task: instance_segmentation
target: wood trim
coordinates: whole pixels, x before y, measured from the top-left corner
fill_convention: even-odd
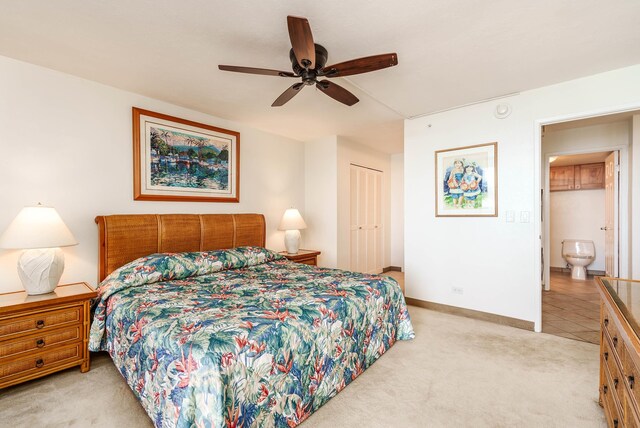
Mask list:
[[[106,221],[106,217],[100,216],[95,218],[95,222],[97,223],[98,227],[99,240],[98,273],[98,278],[97,283],[100,283],[101,279],[106,277],[105,271],[106,263],[106,253],[105,249],[106,241],[108,238],[107,231],[105,223]]]
[[[205,235],[204,232],[204,226],[203,217],[201,216],[199,216],[200,230],[200,242],[199,251],[203,252]]]
[[[187,246],[189,251],[204,251],[235,247],[239,241],[237,228],[241,228],[240,242],[245,245],[265,246],[266,236],[266,222],[263,214],[128,214],[124,215],[98,216],[95,220],[98,225],[99,239],[99,251],[98,282],[102,281],[114,269],[139,257],[146,256],[155,252],[167,252],[186,251],[181,248],[174,248],[178,245],[167,238],[163,239],[163,229],[172,230],[167,223],[166,228],[162,220],[176,222],[188,217],[193,225],[195,216],[200,216],[198,223],[200,229],[197,234],[201,238],[199,243],[195,237],[194,242],[180,242],[181,247]],[[214,223],[221,226],[208,228],[204,225]],[[230,235],[234,238],[231,242],[221,237]]]
[[[233,225],[233,236],[232,243],[233,247],[236,247],[237,245],[237,228],[236,219],[234,215],[231,216],[231,217]]]
[[[383,273],[385,273],[391,271],[402,272],[402,268],[397,266],[390,266],[383,268]]]
[[[406,303],[410,305],[449,314],[490,322],[531,331],[534,331],[534,322],[504,316],[470,309],[463,308],[407,297],[405,297]]]
[[[8,293],[2,293],[0,296],[11,296],[12,304],[8,305],[4,303],[0,305],[0,316],[7,317],[11,316],[15,313],[19,312],[25,315],[33,313],[38,313],[45,309],[49,309],[54,303],[59,308],[67,308],[76,306],[81,301],[96,298],[97,292],[86,283],[76,283],[60,285],[51,293],[44,294],[40,295],[30,296],[24,291],[19,291]],[[22,300],[20,303],[15,302]]]
[[[133,186],[134,200],[151,201],[197,202],[219,202],[238,203],[240,194],[240,133],[222,128],[147,110],[135,107],[132,107],[133,137]],[[140,146],[140,115],[148,116],[164,120],[171,121],[189,126],[198,127],[212,131],[231,135],[236,138],[235,151],[236,170],[235,177],[235,197],[231,198],[199,196],[157,195],[146,195],[142,194],[141,183],[141,174],[140,163],[141,159]]]

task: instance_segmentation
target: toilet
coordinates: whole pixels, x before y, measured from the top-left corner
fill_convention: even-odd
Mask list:
[[[562,241],[562,256],[572,267],[572,279],[585,280],[586,278],[586,266],[592,263],[595,258],[595,247],[593,241],[589,240],[566,239]]]

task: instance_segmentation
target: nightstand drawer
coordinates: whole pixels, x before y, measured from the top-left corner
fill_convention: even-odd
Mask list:
[[[298,263],[310,265],[317,266],[317,262],[318,256],[322,253],[319,251],[300,249],[298,253],[294,254],[290,254],[285,251],[280,252],[279,254],[292,261]]]
[[[17,376],[23,377],[28,376],[38,377],[40,372],[47,372],[65,364],[73,364],[83,359],[83,342],[79,342],[65,347],[60,347],[39,353],[34,354],[28,357],[4,363],[0,363],[0,384],[4,381],[8,381],[10,377]]]
[[[0,341],[9,339],[27,334],[49,330],[67,325],[79,324],[82,319],[83,305],[75,306],[32,313],[26,315],[10,317],[0,320]]]
[[[0,361],[5,357],[17,355],[40,349],[45,350],[57,345],[82,340],[82,333],[81,324],[78,325],[66,328],[43,332],[39,334],[32,335],[27,338],[22,337],[7,341],[0,342]]]

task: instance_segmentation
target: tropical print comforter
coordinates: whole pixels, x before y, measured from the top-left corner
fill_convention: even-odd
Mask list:
[[[410,339],[415,336],[399,285],[391,278],[322,268],[294,263],[271,251],[257,247],[242,247],[231,250],[193,253],[156,254],[136,260],[116,270],[100,284],[95,316],[91,328],[90,349],[107,351],[157,427],[291,427],[299,424],[359,375],[399,339]]]

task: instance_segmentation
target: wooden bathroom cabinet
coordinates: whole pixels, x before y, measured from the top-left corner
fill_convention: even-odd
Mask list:
[[[577,165],[550,167],[549,182],[550,191],[583,190],[605,188],[605,166],[603,162],[597,163]]]

